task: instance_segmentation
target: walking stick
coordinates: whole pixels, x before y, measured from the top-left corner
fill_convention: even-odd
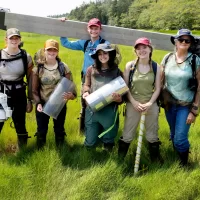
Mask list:
[[[145,116],[146,114],[144,111],[141,116],[140,123],[140,128],[139,132],[138,141],[136,155],[135,161],[134,172],[135,176],[137,173],[139,168],[140,158],[141,152],[142,142],[144,131]]]

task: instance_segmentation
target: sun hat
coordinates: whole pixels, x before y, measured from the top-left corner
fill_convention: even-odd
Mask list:
[[[190,36],[192,40],[195,40],[195,38],[192,34],[192,32],[188,29],[182,29],[178,30],[177,34],[175,36],[171,36],[170,41],[171,39],[172,44],[175,45],[175,39],[177,39],[181,37],[182,36],[187,35],[185,36]]]
[[[90,19],[88,23],[88,27],[92,26],[96,26],[101,27],[101,23],[99,19],[97,18],[94,18]]]
[[[146,45],[152,47],[151,42],[148,38],[144,37],[142,37],[140,38],[135,41],[134,48],[138,47],[136,46],[140,44]]]
[[[57,49],[55,50],[59,51],[59,43],[57,41],[53,39],[50,39],[46,41],[44,46],[45,50],[52,49]]]
[[[114,52],[116,56],[116,50],[112,48],[113,47],[109,44],[103,43],[104,44],[99,44],[96,49],[95,53],[90,56],[94,59],[98,58],[97,57],[97,54],[99,50],[105,51],[106,52],[113,51],[113,54]]]
[[[21,38],[21,35],[19,30],[15,28],[11,28],[6,31],[6,36],[8,39],[12,37],[13,36],[17,36]]]

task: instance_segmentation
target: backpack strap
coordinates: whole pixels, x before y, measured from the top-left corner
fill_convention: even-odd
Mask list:
[[[59,62],[58,65],[58,69],[61,76],[62,78],[62,76],[65,77],[65,70],[64,63],[63,62]]]
[[[28,74],[27,75],[28,68],[28,63],[27,54],[25,50],[23,49],[21,49],[21,53],[22,57],[21,57],[23,62],[24,68],[24,70],[25,74],[23,75],[26,75],[27,78]]]
[[[2,52],[2,48],[0,51],[0,61],[10,62],[20,59],[22,59],[23,64],[24,68],[24,75],[27,75],[28,63],[27,54],[25,50],[24,49],[20,49],[21,56],[18,56],[14,58],[7,59],[3,59],[1,58]]]
[[[153,87],[155,84],[156,77],[157,71],[157,63],[156,62],[152,60],[152,66],[154,74],[154,78]]]
[[[164,61],[164,66],[163,66],[165,69],[165,66],[167,63],[169,59],[173,54],[173,52],[170,52],[166,57]]]
[[[133,60],[130,67],[129,78],[128,87],[131,87],[132,80],[135,70],[135,63]]]
[[[192,56],[191,64],[192,70],[193,78],[196,79],[196,56],[194,53]]]
[[[92,40],[86,40],[84,44],[84,54],[86,50],[86,49],[88,45],[88,43]]]
[[[86,40],[84,44],[84,54],[88,45],[88,43],[92,40],[88,39],[90,40]],[[99,40],[100,41],[99,44],[101,44],[105,43],[106,40],[100,37]]]
[[[64,63],[60,61],[58,61],[58,70],[60,74],[61,77],[65,77],[65,70]],[[43,64],[38,64],[37,66],[37,70],[38,76],[40,71],[44,66]]]

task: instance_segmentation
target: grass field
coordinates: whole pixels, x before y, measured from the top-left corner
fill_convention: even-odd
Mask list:
[[[141,159],[141,169],[138,176],[134,176],[133,171],[137,139],[135,139],[132,143],[128,154],[123,163],[117,159],[117,144],[115,147],[113,153],[109,154],[99,147],[94,151],[87,151],[83,146],[84,136],[78,133],[78,119],[80,108],[80,96],[77,99],[68,103],[68,108],[65,126],[67,135],[66,140],[66,145],[58,151],[55,147],[52,120],[49,125],[49,129],[46,148],[41,151],[36,151],[36,140],[34,136],[36,130],[35,111],[27,115],[27,129],[31,138],[28,142],[28,147],[15,154],[13,153],[16,142],[17,141],[15,131],[11,126],[11,118],[6,122],[0,137],[0,200],[200,200],[200,189],[199,185],[200,179],[200,147],[199,143],[200,139],[200,119],[198,117],[194,125],[191,126],[189,139],[191,144],[190,162],[192,166],[188,169],[180,169],[178,163],[177,156],[173,151],[172,145],[169,139],[169,130],[162,108],[159,119],[159,137],[162,142],[161,149],[161,154],[164,160],[164,164],[160,165],[157,163],[152,164],[149,159],[146,141],[143,143]],[[81,52],[73,51],[60,47],[60,56],[63,61],[67,63],[71,70],[78,88],[80,91],[80,78],[81,64],[83,60],[83,56]],[[46,39],[53,38],[59,40],[58,37],[47,36],[28,33],[22,33],[22,39],[24,42],[24,48],[33,56],[38,49],[43,47]],[[123,57],[120,67],[123,71],[126,62],[133,59],[133,52],[132,47],[123,46],[119,46]],[[153,59],[159,63],[167,52],[154,50]],[[116,143],[121,134],[123,126],[122,105],[120,108],[120,127]],[[3,48],[4,44],[3,38],[6,32],[0,30],[0,44]]]

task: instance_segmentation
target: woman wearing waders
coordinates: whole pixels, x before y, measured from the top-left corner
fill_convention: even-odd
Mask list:
[[[163,59],[161,64],[163,67],[163,84],[165,89],[174,101],[168,102],[168,106],[165,106],[165,112],[166,118],[170,128],[170,135],[172,143],[174,148],[178,153],[180,161],[180,166],[186,166],[188,162],[188,158],[190,145],[189,143],[188,136],[189,129],[192,123],[194,123],[198,113],[199,101],[200,100],[199,95],[200,90],[199,86],[200,76],[200,58],[196,55],[192,55],[192,48],[191,48],[194,43],[195,39],[190,30],[186,29],[180,29],[175,36],[172,36],[171,39],[172,44],[175,45],[175,52],[167,54]]]
[[[64,68],[64,75],[67,79],[72,80],[72,75],[70,70],[66,64],[62,62],[58,56],[59,50],[59,45],[57,41],[52,39],[50,39],[45,42],[44,47],[44,55],[41,59],[36,62],[37,66],[33,69],[32,84],[33,97],[36,104],[36,112],[37,128],[37,132],[35,136],[37,136],[37,146],[39,150],[45,145],[46,141],[46,136],[48,129],[48,125],[50,117],[42,111],[44,105],[48,100],[51,94],[54,90],[61,79],[63,75],[60,73],[60,69],[61,63]],[[65,131],[64,126],[66,115],[66,104],[65,104],[58,116],[57,119],[53,119],[55,136],[56,146],[58,147],[64,143]],[[68,92],[63,94],[63,100],[71,100],[75,99],[76,95],[76,91],[72,92]]]
[[[160,156],[159,147],[160,143],[158,139],[158,120],[159,108],[156,101],[159,95],[161,86],[160,79],[160,69],[155,62],[152,61],[152,55],[153,49],[150,40],[147,38],[140,38],[135,41],[134,47],[137,58],[136,60],[128,62],[126,65],[124,73],[125,82],[129,85],[130,90],[127,95],[128,99],[126,106],[125,119],[123,132],[122,136],[119,141],[119,146],[118,153],[121,159],[125,157],[129,148],[131,142],[135,137],[137,128],[140,122],[142,112],[145,113],[146,117],[144,126],[145,126],[146,133],[145,135],[148,142],[150,157],[151,161],[161,160]]]
[[[33,66],[32,58],[28,53],[27,55],[25,51],[19,48],[21,42],[21,38],[20,31],[15,28],[11,28],[6,31],[5,43],[6,41],[6,48],[2,49],[0,55],[1,53],[0,70],[0,84],[1,92],[3,93],[5,88],[6,93],[8,97],[8,101],[7,103],[9,107],[13,110],[12,117],[15,129],[17,133],[18,143],[19,148],[20,148],[27,144],[28,135],[26,129],[26,112],[32,112],[32,107],[31,96],[27,103],[26,90],[26,86],[23,80],[25,74],[28,82],[29,82],[29,78],[31,74]],[[2,129],[5,122],[0,122],[0,132]],[[30,94],[32,92],[27,92]]]
[[[114,140],[117,134],[119,125],[119,121],[117,111],[119,102],[122,102],[122,98],[120,94],[116,93],[113,93],[112,96],[114,102],[110,104],[98,111],[93,113],[87,105],[85,116],[85,140],[84,145],[89,148],[94,147],[98,144],[99,140],[98,135],[107,130],[107,132],[101,139],[104,145],[105,150],[111,151],[114,145]],[[122,73],[115,62],[116,52],[109,44],[99,44],[96,49],[96,52],[92,56],[95,62],[95,64],[89,67],[87,70],[85,81],[83,88],[83,98],[87,97],[91,93],[92,93],[104,85],[108,83],[112,80],[119,76],[122,76]],[[116,116],[117,118],[116,123],[115,120]]]

